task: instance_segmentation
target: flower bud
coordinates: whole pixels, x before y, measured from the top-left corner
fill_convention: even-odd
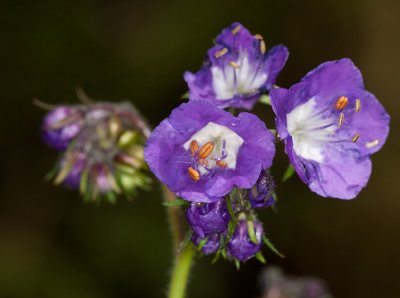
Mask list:
[[[64,106],[61,106],[54,109],[47,114],[44,119],[42,125],[42,136],[44,141],[51,147],[55,149],[60,151],[65,150],[68,146],[70,142],[79,132],[81,128],[81,115],[78,109],[76,108]]]
[[[246,221],[245,219],[241,219],[237,224],[234,231],[232,236],[229,241],[227,245],[227,251],[229,255],[236,259],[240,261],[245,261],[252,257],[261,249],[262,243],[263,230],[262,225],[259,221]],[[252,228],[254,233],[255,239],[252,240],[248,230]]]
[[[211,234],[206,238],[202,238],[198,235],[194,233],[192,236],[192,242],[193,242],[195,246],[199,247],[199,246],[203,240],[207,241],[202,245],[201,250],[205,255],[207,255],[212,254],[217,252],[220,246],[220,234],[216,233]]]
[[[230,217],[227,208],[225,199],[221,197],[217,202],[211,203],[197,203],[193,202],[188,208],[186,212],[187,219],[191,226],[194,232],[202,238],[204,238],[208,235],[214,233],[220,233],[226,230]]]
[[[271,175],[267,171],[262,171],[256,183],[252,188],[248,190],[248,197],[253,208],[262,208],[271,206],[276,202],[273,196],[273,192],[275,187],[273,179]]]

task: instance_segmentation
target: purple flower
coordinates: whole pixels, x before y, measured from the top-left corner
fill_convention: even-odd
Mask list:
[[[209,234],[207,241],[204,245],[201,250],[205,255],[208,255],[217,252],[220,246],[220,235],[222,234],[215,233],[210,235]],[[196,234],[193,234],[192,238],[192,242],[197,246],[199,246],[200,242],[206,237],[203,238]]]
[[[231,107],[251,109],[257,101],[263,91],[270,90],[275,83],[277,76],[284,66],[288,57],[288,51],[286,47],[279,45],[272,48],[267,52],[264,40],[261,36],[257,34],[253,36],[244,26],[239,23],[234,23],[223,31],[215,40],[216,45],[208,51],[208,57],[201,68],[197,73],[185,72],[184,78],[188,84],[190,93],[190,100],[198,100],[200,99],[209,101],[221,108]]]
[[[64,185],[71,189],[78,189],[80,186],[81,175],[83,170],[84,170],[86,163],[86,159],[84,155],[85,154],[80,153],[78,154],[74,154],[73,159],[73,161],[71,158],[67,158],[61,162],[61,166],[66,166],[66,163],[71,163],[71,167],[72,167],[68,175],[63,182]]]
[[[60,151],[65,150],[68,146],[71,140],[79,133],[81,126],[81,118],[82,118],[78,109],[71,107],[64,106],[62,107],[58,107],[48,113],[45,117],[43,121],[42,127],[43,133],[43,140],[50,146],[55,149]]]
[[[221,199],[215,202],[211,203],[191,203],[186,212],[187,219],[192,228],[193,231],[202,238],[203,238],[212,233],[220,233],[226,230],[230,217],[227,208],[225,199],[221,197]]]
[[[249,189],[247,194],[251,204],[253,208],[261,208],[268,207],[272,206],[275,202],[273,195],[273,191],[275,187],[274,182],[271,175],[265,171],[262,171],[255,185],[253,185],[251,189]]]
[[[272,134],[255,115],[243,112],[237,117],[205,101],[192,101],[184,104],[173,110],[170,116],[160,123],[149,138],[145,150],[145,158],[154,174],[174,192],[179,196],[190,201],[201,202],[213,202],[227,194],[235,186],[243,188],[250,188],[257,180],[261,170],[271,166],[275,150]]]
[[[285,141],[285,149],[293,166],[301,179],[308,184],[311,190],[325,197],[333,197],[343,199],[353,199],[367,183],[371,172],[371,163],[369,155],[379,150],[386,140],[389,130],[389,116],[374,95],[364,89],[361,73],[349,59],[340,60],[324,63],[306,75],[299,83],[294,85],[289,89],[282,88],[271,90],[271,100],[276,117],[277,129],[281,139]]]
[[[261,248],[262,244],[263,228],[261,223],[257,221],[253,221],[254,225],[254,230],[257,243],[254,243],[250,238],[248,228],[248,222],[245,220],[240,220],[236,226],[232,236],[229,241],[227,245],[227,251],[229,255],[240,261],[245,261],[254,256]]]

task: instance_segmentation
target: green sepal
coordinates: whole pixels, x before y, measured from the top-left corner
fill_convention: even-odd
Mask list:
[[[183,100],[189,99],[189,91],[186,92],[179,98]]]
[[[234,263],[237,270],[240,270],[240,261],[236,259],[234,259]]]
[[[250,240],[255,244],[259,244],[258,243],[255,232],[254,227],[254,222],[250,220],[248,221],[247,222],[248,232]]]
[[[295,172],[295,169],[294,168],[290,163],[286,170],[283,176],[282,180],[283,182],[287,180],[293,176]]]
[[[259,102],[263,104],[270,105],[271,105],[271,103],[270,96],[266,94],[264,94],[259,97]]]
[[[219,250],[215,255],[211,262],[211,264],[215,264],[219,259],[221,255],[221,253]]]
[[[257,252],[255,256],[257,260],[264,264],[266,264],[266,261],[261,251]]]
[[[209,237],[207,235],[207,237],[203,239],[200,241],[198,247],[197,245],[197,249],[200,253],[201,251],[204,246],[208,241]]]
[[[286,257],[281,253],[279,252],[268,238],[264,235],[263,236],[263,241],[266,246],[272,251],[279,256],[283,258]]]
[[[222,257],[226,260],[227,258],[227,254],[225,249],[222,249],[221,252]]]
[[[178,206],[186,205],[189,203],[185,200],[181,199],[175,199],[177,200],[170,201],[166,201],[162,202],[162,205],[167,207]]]
[[[87,168],[82,172],[80,180],[80,191],[81,195],[85,196],[86,192],[87,194],[88,186],[88,182],[89,170]]]
[[[236,225],[236,221],[232,219],[231,219],[228,224],[228,233],[226,239],[227,243],[229,240],[232,236]]]

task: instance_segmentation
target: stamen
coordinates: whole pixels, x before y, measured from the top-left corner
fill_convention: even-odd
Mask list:
[[[227,163],[223,160],[217,160],[216,162],[217,166],[221,167],[222,168],[226,168],[227,167]]]
[[[348,102],[348,98],[345,96],[341,96],[337,101],[335,105],[335,108],[338,110],[342,110],[347,106]]]
[[[234,35],[238,33],[241,29],[241,26],[239,25],[237,26],[232,30],[232,34]]]
[[[239,67],[241,66],[237,63],[233,61],[229,61],[229,65],[234,68],[237,69],[241,68]]]
[[[199,147],[197,141],[193,140],[190,144],[190,149],[193,156],[197,151]]]
[[[212,142],[208,142],[200,149],[199,153],[199,157],[203,159],[208,157],[211,153],[214,147],[214,144]]]
[[[254,37],[259,40],[263,40],[263,39],[262,35],[258,34],[255,34]]]
[[[360,111],[361,107],[361,103],[360,99],[356,99],[355,111],[358,112]]]
[[[379,140],[377,138],[376,140],[369,142],[368,141],[365,145],[366,148],[371,148],[378,145],[379,144]]]
[[[226,48],[224,48],[220,50],[215,53],[214,56],[217,58],[219,58],[226,54],[228,51],[228,49]]]
[[[198,181],[200,179],[200,175],[194,168],[190,167],[188,168],[188,172],[190,176],[193,180]]]
[[[201,159],[197,162],[204,167],[207,167],[209,164],[207,160],[205,159]]]
[[[339,127],[341,127],[343,123],[344,119],[344,113],[340,113],[338,124]]]
[[[198,208],[202,207],[206,204],[202,202],[198,202],[194,205]]]
[[[266,45],[264,41],[265,40],[260,40],[260,46],[259,44],[260,50],[260,51],[263,55],[266,51]]]
[[[356,142],[359,138],[360,137],[358,133],[357,132],[351,140],[352,142]]]

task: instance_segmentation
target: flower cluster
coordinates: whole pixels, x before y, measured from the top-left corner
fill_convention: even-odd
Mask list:
[[[360,72],[349,59],[327,62],[310,72],[298,83],[287,89],[275,86],[277,76],[284,66],[288,57],[288,48],[280,45],[267,50],[265,40],[258,34],[252,35],[242,24],[234,23],[216,37],[214,46],[210,49],[201,69],[196,73],[186,72],[184,76],[189,88],[189,101],[174,109],[169,117],[161,122],[148,139],[144,153],[145,159],[153,173],[173,192],[190,203],[185,213],[192,231],[192,242],[205,254],[218,254],[239,264],[254,256],[264,262],[260,249],[263,242],[272,250],[279,254],[264,234],[263,224],[257,219],[256,209],[273,207],[276,203],[275,184],[269,170],[275,153],[275,137],[260,119],[252,113],[242,112],[236,116],[235,108],[250,110],[262,96],[268,95],[276,118],[276,135],[285,143],[285,150],[295,171],[311,190],[322,196],[343,199],[353,199],[366,184],[371,172],[371,162],[369,156],[380,149],[386,140],[389,129],[389,116],[374,95],[365,90]],[[69,133],[75,133],[72,126]],[[229,112],[222,109],[230,107]]]
[[[128,103],[115,104],[107,103],[97,103],[96,104],[69,106],[59,106],[53,109],[45,116],[42,126],[42,132],[43,140],[51,147],[61,152],[61,157],[55,168],[50,175],[54,180],[55,184],[62,184],[72,189],[79,189],[82,195],[86,201],[95,201],[103,197],[110,202],[115,202],[117,194],[123,194],[130,198],[139,187],[146,188],[149,184],[150,180],[143,171],[146,167],[143,154],[145,138],[150,132],[147,126],[133,106]]]

